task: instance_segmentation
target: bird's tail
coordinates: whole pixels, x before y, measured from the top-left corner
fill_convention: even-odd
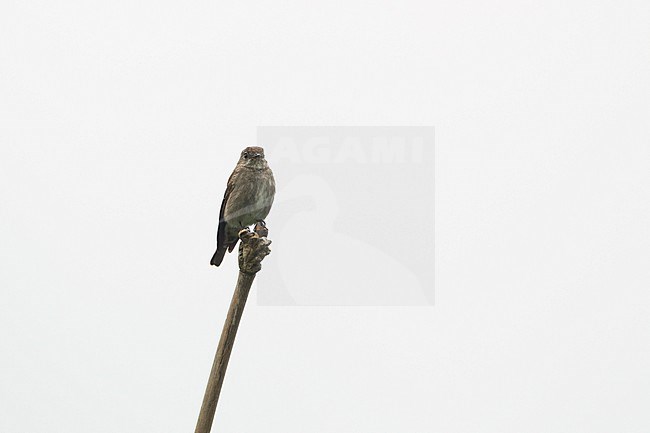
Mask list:
[[[211,265],[215,266],[219,266],[222,262],[224,258],[225,254],[227,250],[227,247],[223,246],[219,248],[218,247],[212,258],[210,262]]]

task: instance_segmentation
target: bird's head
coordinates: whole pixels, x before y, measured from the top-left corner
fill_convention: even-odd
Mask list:
[[[242,152],[240,157],[239,164],[242,165],[253,168],[263,168],[267,165],[264,154],[264,149],[261,147],[246,147]]]

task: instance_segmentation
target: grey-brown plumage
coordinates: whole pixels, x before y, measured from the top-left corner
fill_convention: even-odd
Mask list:
[[[242,229],[258,222],[263,222],[270,210],[273,202],[275,191],[275,183],[272,171],[269,167],[264,155],[264,149],[260,147],[247,147],[242,152],[238,163],[228,181],[220,212],[217,239],[217,249],[211,260],[211,265],[219,266],[223,260],[226,251],[231,252],[235,247],[239,239],[238,234]]]

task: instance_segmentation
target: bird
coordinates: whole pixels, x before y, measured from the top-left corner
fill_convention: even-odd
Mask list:
[[[232,252],[239,239],[239,232],[253,224],[260,224],[265,227],[265,219],[269,214],[275,195],[275,182],[273,174],[265,158],[264,149],[260,147],[254,146],[245,148],[241,153],[240,158],[234,170],[228,180],[220,210],[217,234],[217,248],[209,264],[219,266],[223,261],[226,251]]]

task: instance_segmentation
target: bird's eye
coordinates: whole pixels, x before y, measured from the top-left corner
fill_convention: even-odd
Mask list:
[[[248,158],[248,156],[249,156],[247,152],[244,152],[243,155],[244,158]]]

